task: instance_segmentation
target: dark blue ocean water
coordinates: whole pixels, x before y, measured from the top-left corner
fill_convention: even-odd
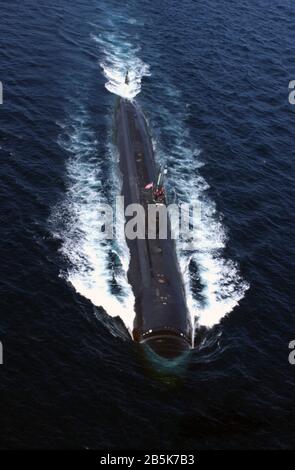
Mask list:
[[[294,405],[295,367],[288,363],[288,344],[295,336],[293,300],[294,252],[294,129],[295,109],[288,101],[288,83],[295,78],[294,33],[295,4],[287,0],[195,0],[150,2],[146,0],[115,1],[15,0],[0,3],[0,72],[4,101],[0,108],[0,178],[1,210],[0,337],[4,353],[4,364],[0,366],[0,448],[75,448],[142,449],[289,448],[295,445]],[[205,215],[198,246],[193,253],[180,246],[177,253],[183,269],[191,311],[196,317],[196,347],[180,376],[150,368],[140,347],[131,341],[124,325],[132,323],[132,293],[125,278],[129,257],[123,242],[103,246],[97,239],[97,205],[102,201],[112,202],[118,191],[116,152],[112,143],[115,96],[111,91],[120,92],[126,67],[131,71],[137,101],[143,108],[151,128],[157,159],[168,165],[168,188],[184,201],[199,200]]]

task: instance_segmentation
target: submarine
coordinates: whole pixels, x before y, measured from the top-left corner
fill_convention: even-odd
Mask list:
[[[180,356],[192,348],[192,325],[186,302],[186,296],[182,277],[177,259],[175,241],[171,234],[171,224],[168,216],[166,238],[150,237],[146,228],[144,237],[137,237],[133,239],[126,237],[126,241],[130,252],[130,262],[127,276],[135,297],[135,317],[132,334],[134,340],[146,346],[159,356],[166,359],[171,359]],[[140,204],[145,210],[145,218],[147,218],[149,204],[155,204],[158,209],[167,205],[163,184],[164,171],[157,168],[151,137],[146,119],[140,107],[136,101],[118,97],[115,115],[115,137],[119,155],[119,164],[122,177],[122,194],[124,198],[124,208],[131,204]],[[125,229],[128,218],[125,211]],[[129,82],[127,73],[125,83]],[[145,228],[149,222],[145,220]]]

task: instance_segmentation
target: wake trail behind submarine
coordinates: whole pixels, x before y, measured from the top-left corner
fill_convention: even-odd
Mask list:
[[[86,94],[79,94],[72,105],[66,109],[65,120],[57,123],[61,129],[57,142],[66,154],[67,188],[64,198],[53,208],[50,219],[53,236],[59,238],[62,243],[59,250],[66,261],[60,275],[74,287],[76,291],[98,307],[102,306],[111,317],[119,316],[124,322],[128,330],[132,330],[134,318],[134,296],[127,278],[130,255],[124,235],[107,243],[98,236],[101,225],[98,219],[101,203],[112,204],[120,187],[121,179],[118,174],[118,151],[112,140],[113,102],[109,102],[109,111],[106,117],[108,130],[107,138],[98,138],[89,112]],[[145,107],[151,119],[150,127],[157,129],[153,133],[153,146],[157,153],[157,161],[165,163],[169,154],[169,178],[167,182],[167,191],[171,185],[184,203],[200,202],[202,206],[202,224],[196,232],[196,244],[187,251],[187,246],[177,239],[176,248],[185,287],[187,303],[191,318],[196,318],[196,324],[208,328],[216,324],[235,307],[244,296],[250,285],[240,277],[237,263],[223,255],[228,238],[214,203],[207,195],[208,184],[197,169],[204,164],[186,123],[186,114],[179,90],[172,84],[168,75],[159,72],[160,83],[155,83],[155,91],[162,94],[162,102],[155,107],[152,99]],[[115,95],[133,100],[140,92],[143,77],[151,75],[148,64],[143,62],[127,33],[120,37],[116,18],[111,17],[112,31],[99,34],[95,31],[90,37],[99,46],[100,64],[107,81],[104,87]],[[196,263],[202,287],[203,300],[196,297],[194,282],[195,274],[189,269],[192,262]],[[114,252],[119,266],[115,270],[109,260]],[[106,196],[103,182],[107,176],[111,190]],[[126,68],[130,71],[130,86],[124,83]],[[114,279],[120,291],[112,289]],[[106,176],[105,166],[109,169]]]

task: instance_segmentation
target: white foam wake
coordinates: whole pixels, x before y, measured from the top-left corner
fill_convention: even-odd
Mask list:
[[[63,125],[59,143],[70,155],[67,163],[68,187],[65,201],[54,210],[55,232],[63,241],[61,251],[70,263],[65,275],[79,293],[91,300],[95,305],[103,307],[112,316],[119,315],[128,327],[132,329],[134,314],[134,299],[131,288],[127,281],[127,273],[129,262],[129,251],[124,238],[114,241],[102,241],[98,235],[102,227],[97,216],[101,202],[111,202],[104,192],[102,182],[105,177],[102,162],[106,160],[110,168],[115,159],[113,147],[109,146],[106,154],[101,148],[88,121],[87,112],[81,109]],[[158,138],[156,144],[156,158],[167,164],[168,170],[167,182],[177,195],[180,202],[194,202],[201,206],[201,223],[197,226],[193,244],[178,242],[177,247],[179,260],[185,283],[188,305],[192,316],[197,318],[198,324],[210,327],[217,323],[239,303],[249,286],[240,276],[237,264],[224,256],[227,239],[222,222],[216,211],[214,202],[209,199],[206,193],[208,185],[199,172],[200,163],[199,150],[195,148],[186,125],[181,93],[176,89],[162,75],[158,88],[158,96],[162,96],[162,105],[150,106],[151,123],[156,127]],[[91,37],[99,46],[101,59],[100,64],[107,79],[105,86],[110,92],[125,98],[132,99],[141,91],[142,77],[150,75],[149,66],[139,58],[139,49],[132,46],[127,35],[108,32],[101,35],[97,34]],[[115,173],[111,172],[110,177],[113,182],[112,198],[120,186],[116,180]],[[193,280],[200,284],[200,295],[196,295]],[[125,76],[127,69],[129,74],[129,85],[125,84]],[[116,267],[109,261],[115,258]],[[119,289],[113,289],[114,283]],[[193,263],[195,270],[190,269]]]
[[[108,147],[107,154],[104,154],[88,122],[86,110],[80,109],[76,115],[69,118],[68,122],[60,124],[62,130],[59,140],[61,147],[70,155],[66,165],[68,181],[68,187],[65,200],[55,208],[51,217],[55,235],[62,240],[61,252],[68,262],[69,266],[64,274],[65,277],[81,295],[91,300],[94,305],[103,307],[109,315],[121,317],[127,327],[131,332],[134,318],[134,298],[126,276],[129,263],[129,252],[124,239],[113,240],[103,240],[101,236],[101,222],[99,217],[101,204],[107,202],[107,197],[104,191],[103,182],[106,178],[102,162],[108,161],[111,168],[113,159],[112,148]],[[116,175],[110,171],[109,177],[112,181],[117,186]]]
[[[135,48],[124,36],[120,37],[112,33],[106,33],[102,35],[92,35],[93,40],[99,44],[103,58],[100,63],[107,81],[105,85],[107,90],[123,98],[132,99],[140,93],[141,89],[141,82],[143,77],[150,75],[149,66],[142,61],[138,56],[139,48]],[[128,70],[128,83],[125,83],[125,78]]]
[[[197,169],[201,166],[199,159],[199,150],[195,148],[185,124],[185,113],[180,91],[170,84],[168,79],[162,76],[158,86],[159,94],[162,98],[162,103],[156,107],[151,108],[151,119],[155,118],[154,124],[157,128],[155,133],[159,136],[156,151],[156,158],[166,163],[169,169],[168,181],[178,197],[178,201],[194,203],[201,207],[201,223],[197,226],[194,236],[194,245],[178,241],[177,246],[179,260],[185,283],[188,304],[192,318],[196,318],[199,325],[210,327],[217,323],[236,306],[243,297],[249,286],[240,276],[237,264],[224,256],[224,251],[227,241],[226,233],[219,216],[216,212],[214,202],[210,200],[206,194],[208,185]],[[112,22],[112,32],[92,37],[99,45],[104,58],[100,63],[107,80],[105,86],[110,92],[125,98],[133,99],[141,90],[141,83],[142,77],[149,75],[149,68],[139,57],[139,49],[132,45],[127,35],[114,31]],[[200,295],[196,295],[193,284],[194,279],[201,287]],[[129,73],[130,85],[125,85],[125,76],[127,69]],[[162,143],[168,140],[170,144],[169,148]],[[195,267],[195,273],[190,268],[193,263]],[[172,114],[169,109],[173,110]]]

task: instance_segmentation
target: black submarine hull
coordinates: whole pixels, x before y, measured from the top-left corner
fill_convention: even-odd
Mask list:
[[[136,315],[134,323],[133,336],[134,340],[147,345],[159,355],[166,357],[173,357],[178,355],[192,347],[192,327],[186,303],[185,292],[176,254],[175,243],[171,236],[170,223],[168,216],[167,239],[152,239],[148,236],[147,225],[148,204],[155,204],[152,192],[144,189],[148,183],[155,181],[157,173],[152,143],[146,120],[139,106],[134,102],[122,98],[118,100],[116,111],[116,140],[120,157],[120,168],[123,179],[122,193],[124,197],[125,210],[129,204],[140,204],[145,210],[145,235],[143,239],[126,239],[130,253],[130,263],[128,273],[128,280],[132,287],[135,298],[135,309]],[[127,223],[129,218],[125,217]]]

